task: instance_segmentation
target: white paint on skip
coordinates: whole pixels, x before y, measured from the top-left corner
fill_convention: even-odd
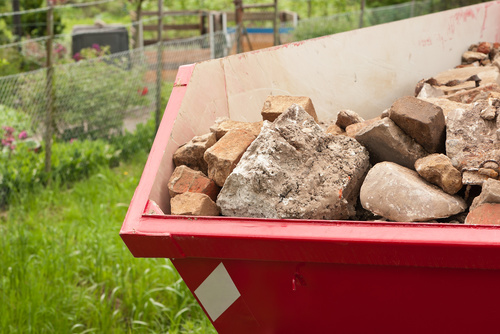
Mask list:
[[[216,321],[218,317],[224,313],[241,295],[222,262],[214,269],[214,270],[200,285],[195,291],[196,296],[208,314],[212,321]]]

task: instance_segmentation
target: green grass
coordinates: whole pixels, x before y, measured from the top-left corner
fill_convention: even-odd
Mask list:
[[[75,183],[71,189],[55,184],[46,189],[37,189],[32,193],[16,197],[8,210],[0,214],[0,333],[215,333],[214,329],[168,259],[134,259],[118,235],[131,198],[139,180],[147,154],[141,153],[130,162],[114,169],[103,168],[96,174],[88,179]]]

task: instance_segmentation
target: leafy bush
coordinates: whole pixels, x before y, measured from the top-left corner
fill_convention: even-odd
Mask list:
[[[5,105],[0,105],[0,124],[3,126],[7,126],[11,127],[20,131],[26,131],[31,129],[31,121],[29,117],[25,113]]]
[[[138,124],[135,132],[133,133],[126,131],[123,135],[119,136],[113,137],[110,142],[117,148],[120,161],[127,160],[131,158],[135,154],[140,151],[144,151],[148,152],[152,146],[155,134],[155,120],[153,116],[144,124]]]
[[[350,13],[346,13],[346,15],[338,15],[333,17],[312,19],[299,22],[299,25],[294,29],[293,38],[295,41],[299,41],[319,37],[337,33],[352,30],[358,28],[359,22],[359,17],[356,15],[351,15]]]
[[[117,151],[113,146],[102,141],[76,141],[69,143],[55,143],[52,147],[52,172],[46,173],[44,169],[44,154],[37,153],[28,143],[20,142],[16,145],[15,149],[7,151],[3,150],[0,154],[0,207],[5,206],[9,201],[12,196],[24,192],[29,192],[35,190],[39,185],[44,185],[50,180],[61,183],[71,182],[86,177],[95,171],[98,167],[109,164],[117,159]]]
[[[134,134],[129,132],[112,138],[110,142],[102,140],[74,140],[67,142],[59,142],[55,141],[52,147],[52,169],[50,173],[44,171],[44,154],[37,150],[29,140],[18,141],[13,149],[7,147],[0,151],[0,208],[5,207],[13,197],[26,192],[36,191],[38,187],[46,185],[48,181],[66,184],[85,178],[96,172],[101,167],[114,167],[121,161],[130,159],[140,151],[149,151],[153,141],[155,130],[154,117],[145,124],[139,124]]]

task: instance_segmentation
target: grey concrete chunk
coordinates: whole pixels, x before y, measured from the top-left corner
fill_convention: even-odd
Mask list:
[[[260,134],[247,150],[236,167],[226,180],[217,200],[223,215],[230,216],[273,218],[322,219],[345,219],[353,217],[361,183],[369,165],[368,151],[355,140],[346,136],[334,136],[327,134],[299,105],[294,105],[272,123],[266,121]]]
[[[478,170],[486,160],[500,161],[500,142],[497,135],[499,124],[498,120],[486,120],[481,117],[481,111],[488,107],[488,101],[480,101],[470,105],[465,109],[456,109],[449,113],[447,119],[447,124],[446,155],[451,159],[454,166],[461,171],[466,170]]]
[[[439,188],[430,184],[424,180],[414,171],[391,162],[383,162],[374,166],[368,173],[361,188],[360,195],[360,201],[363,207],[377,215],[381,216],[393,221],[409,222],[418,221],[428,221],[452,216],[462,212],[468,207],[465,202],[461,197],[449,195]]]
[[[355,138],[357,140],[367,148],[370,153],[370,159],[373,164],[384,161],[390,161],[412,169],[416,161],[428,154],[424,149],[402,130],[389,118],[385,118],[368,126],[356,133]]]

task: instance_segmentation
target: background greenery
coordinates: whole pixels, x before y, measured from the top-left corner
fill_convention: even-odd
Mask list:
[[[113,169],[104,166],[95,168],[94,173],[89,179],[76,182],[69,188],[60,182],[53,182],[49,187],[23,192],[14,198],[9,210],[0,214],[0,325],[0,333],[215,333],[210,323],[170,263],[168,259],[137,259],[132,256],[120,238],[118,233],[132,196],[141,174],[147,154],[143,151],[134,153],[132,160]]]
[[[0,104],[0,125],[15,128],[15,147],[0,146],[0,299],[0,333],[215,333],[214,329],[168,260],[164,259],[134,259],[119,237],[118,233],[143,169],[154,135],[154,117],[132,133],[118,131],[111,137],[108,132],[101,138],[73,133],[69,137],[56,135],[52,159],[53,171],[44,172],[42,144],[33,134],[32,122],[25,111],[26,106],[43,102],[43,97],[37,96],[30,80],[24,79],[15,108]],[[130,96],[122,92],[136,89],[137,79],[143,75],[142,69],[124,70],[119,63],[91,62],[74,66],[76,70],[57,72],[56,91],[72,90],[93,111],[87,116],[104,120],[117,107],[141,106],[140,95]],[[135,8],[135,2],[117,2],[83,9],[64,9],[58,30],[69,33],[74,24],[93,23],[96,18],[109,22],[131,22],[129,11]],[[280,9],[295,11],[303,18],[325,16],[359,8],[359,1],[323,0],[302,1],[296,0],[280,0]],[[355,28],[358,20],[346,18],[298,29],[298,40]],[[166,0],[166,9],[233,9],[232,0]],[[14,50],[8,60],[0,53],[0,69],[0,76],[30,70],[35,62]],[[60,98],[58,108],[67,111],[64,121],[75,125],[83,119],[74,106]],[[6,43],[14,39],[9,21],[0,17],[0,43]],[[88,77],[89,67],[111,73],[106,79],[98,82]],[[436,1],[436,10],[480,1]],[[172,84],[167,82],[162,90],[162,107],[166,106]],[[105,86],[116,86],[116,97],[99,94]],[[368,1],[367,7],[394,4],[402,1]],[[0,0],[0,12],[10,10],[10,1]],[[156,9],[156,1],[145,1],[144,9]],[[119,129],[124,118],[117,118],[114,128]],[[28,131],[28,139],[18,138],[22,131]],[[0,127],[0,139],[6,131]]]

